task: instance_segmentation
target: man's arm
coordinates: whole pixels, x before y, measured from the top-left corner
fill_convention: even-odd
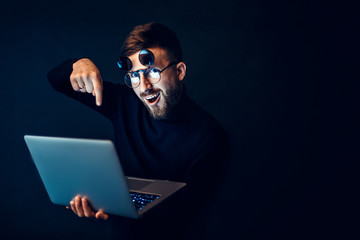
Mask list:
[[[94,108],[98,111],[103,113],[106,112],[107,108],[94,107],[94,99],[89,94],[91,93],[95,98],[97,107],[102,105],[102,97],[103,83],[100,72],[94,63],[89,59],[83,58],[81,59],[70,59],[52,69],[48,74],[48,78],[49,82],[55,90],[65,94],[86,104]],[[70,209],[78,216],[81,217],[93,218],[106,220],[110,217],[101,210],[94,212],[89,203],[88,198],[78,195],[73,199],[71,200],[69,205],[65,208]]]

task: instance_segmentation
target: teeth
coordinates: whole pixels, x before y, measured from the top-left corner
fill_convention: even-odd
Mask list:
[[[160,93],[156,93],[158,94],[152,95],[151,96],[144,98],[148,100],[158,97]]]

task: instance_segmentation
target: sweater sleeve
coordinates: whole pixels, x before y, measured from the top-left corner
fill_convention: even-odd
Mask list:
[[[70,80],[70,76],[72,72],[73,68],[72,67],[74,63],[78,60],[80,59],[76,58],[73,58],[75,59],[69,59],[65,61],[59,65],[50,70],[47,75],[48,80],[52,87],[57,91],[65,94],[69,94],[73,91],[74,91],[71,86]]]
[[[115,104],[119,101],[114,101],[115,96],[114,92],[117,87],[113,84],[109,82],[103,82],[103,100],[101,106],[97,106],[95,102],[95,97],[91,94],[74,91],[71,85],[70,80],[70,76],[72,72],[73,68],[73,64],[79,59],[77,57],[73,59],[69,59],[65,61],[59,65],[50,70],[47,75],[48,80],[50,84],[55,90],[88,106],[94,110],[100,113],[106,117],[112,122],[114,118],[114,112]],[[121,86],[119,90],[121,92]]]

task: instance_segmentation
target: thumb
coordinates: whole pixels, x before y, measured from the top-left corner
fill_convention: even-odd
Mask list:
[[[109,218],[107,214],[102,211],[104,210],[100,210],[95,214],[95,218],[97,219],[101,219],[106,220]]]

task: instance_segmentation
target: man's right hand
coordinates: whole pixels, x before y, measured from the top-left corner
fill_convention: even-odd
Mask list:
[[[102,103],[102,97],[103,83],[102,78],[98,69],[94,63],[90,59],[86,58],[82,58],[73,64],[73,70],[70,76],[70,81],[73,89],[76,91],[91,93],[96,99],[96,105],[100,106]]]

